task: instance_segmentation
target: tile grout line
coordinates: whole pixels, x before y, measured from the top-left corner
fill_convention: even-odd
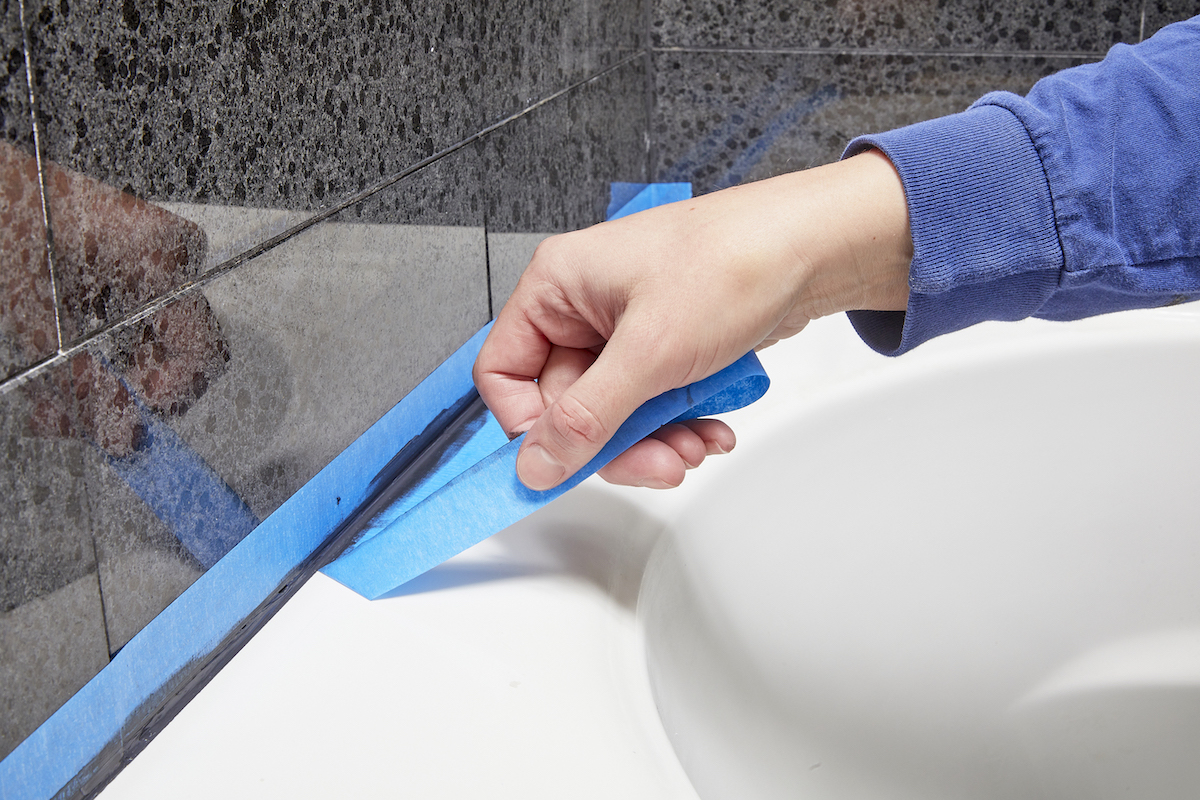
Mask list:
[[[566,94],[621,68],[643,55],[639,52],[626,57],[611,66],[555,92],[520,110],[435,153],[320,212],[265,241],[228,259],[202,275],[175,288],[130,314],[103,326],[67,347],[61,342],[57,354],[31,366],[0,383],[0,396],[82,351],[105,335],[137,323],[191,292],[204,286],[249,261],[380,192],[423,169],[455,153]]]
[[[46,184],[40,138],[40,127],[38,123],[31,50],[31,43],[27,21],[25,0],[19,0],[18,4],[22,38],[22,44],[30,110],[30,117],[34,148],[34,154],[37,170],[41,209],[45,235],[45,252],[47,268],[50,278],[56,337],[56,357],[62,356],[64,340],[60,309],[58,280],[56,274],[53,241],[50,225]],[[20,378],[20,374],[9,379]]]
[[[489,320],[495,320],[495,315],[493,308],[493,299],[491,275],[489,232],[488,227],[488,216],[485,208],[483,222],[484,256],[486,292],[488,315]]]

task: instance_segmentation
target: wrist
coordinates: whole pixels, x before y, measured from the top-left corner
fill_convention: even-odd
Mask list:
[[[914,254],[906,199],[900,178],[891,162],[878,150],[869,150],[845,160],[801,173],[814,179],[816,184],[808,190],[814,206],[810,222],[794,233],[798,240],[807,240],[808,279],[799,302],[810,319],[851,310],[906,310],[909,292],[909,269]]]

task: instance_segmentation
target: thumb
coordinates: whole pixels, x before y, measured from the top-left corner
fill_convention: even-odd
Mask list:
[[[628,368],[629,360],[620,358],[618,350],[611,341],[595,362],[544,411],[527,433],[517,458],[517,473],[520,480],[531,489],[544,491],[560,484],[589,462],[603,447],[627,418],[644,402],[659,392],[651,381]]]

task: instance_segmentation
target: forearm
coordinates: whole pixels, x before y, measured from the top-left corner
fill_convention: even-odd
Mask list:
[[[1067,320],[1123,309],[1155,306],[1200,296],[1200,64],[1200,20],[1170,26],[1142,45],[1116,47],[1103,62],[1061,72],[1038,83],[1026,99],[1002,92],[983,97],[968,112],[853,141],[848,155],[867,147],[881,148],[898,167],[909,204],[914,244],[909,303],[905,314],[852,313],[851,319],[869,344],[887,354],[900,354],[930,338],[986,320],[1009,320],[1032,316]]]

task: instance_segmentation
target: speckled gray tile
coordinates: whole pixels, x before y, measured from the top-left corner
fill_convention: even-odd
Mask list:
[[[647,181],[647,111],[643,93],[645,76],[642,60],[636,60],[610,72],[542,106],[485,138],[483,150],[484,182],[487,190],[487,230],[499,232],[560,232],[603,222],[611,181]]]
[[[47,241],[36,158],[19,146],[0,141],[0,380],[55,353],[58,345],[57,325],[54,310],[54,295],[47,253]]]
[[[316,208],[365,187],[474,131],[479,74],[469,51],[478,23],[471,4],[353,3],[314,0],[285,4],[270,0],[202,4],[59,2],[31,2],[33,53],[37,71],[44,144],[48,159],[144,198],[274,208]]]
[[[1171,23],[1191,18],[1200,14],[1200,3],[1196,0],[1147,0],[1145,7],[1145,18],[1144,35],[1148,38],[1163,27]]]
[[[672,52],[656,54],[657,103],[654,124],[658,157],[657,180],[692,181],[698,193],[834,161],[853,136],[889,129],[962,110],[981,95],[993,90],[1026,91],[1040,77],[1078,62],[1067,58],[960,57],[891,55]]]
[[[0,442],[6,467],[0,472],[0,495],[6,499],[0,505],[0,611],[6,612],[65,585],[96,569],[89,524],[83,455],[92,439],[85,439],[75,409],[75,385],[70,364],[61,364],[0,395]]]
[[[1092,52],[1103,51],[1116,42],[1138,42],[1140,31],[1140,5],[1111,0],[1056,0],[991,2],[987,0],[886,0],[877,3],[860,0],[751,0],[743,3],[720,0],[653,0],[651,35],[655,47],[839,48],[900,49],[956,49],[1002,51],[1047,51]]]
[[[34,149],[18,4],[14,2],[0,2],[3,18],[0,40],[4,60],[0,65],[0,299],[0,380],[55,353],[58,338],[54,316],[53,292],[46,252],[46,235]]]
[[[58,279],[59,317],[65,343],[70,343],[126,316],[157,297],[198,276],[205,261],[206,235],[198,226],[159,207],[86,176],[47,162],[44,169],[54,264]]]
[[[5,466],[0,478],[0,566],[0,757],[6,754],[101,667],[108,657],[96,570],[95,550],[91,534],[86,459],[97,447],[76,410],[81,383],[73,374],[72,365],[64,362],[0,394],[0,440]]]
[[[20,146],[29,153],[33,151],[32,127],[29,106],[28,82],[26,77],[19,3],[15,0],[0,0],[0,52],[4,61],[0,64],[0,140]]]
[[[203,569],[164,520],[159,519],[128,481],[126,474],[98,453],[90,453],[88,468],[91,517],[108,644],[114,654],[203,573]]]
[[[488,122],[501,118],[599,72],[640,51],[644,45],[645,18],[642,0],[575,0],[565,3],[548,0],[497,0],[480,5],[483,22],[483,31],[480,49],[484,72],[484,110]]]
[[[497,314],[507,301],[533,256],[538,245],[551,234],[545,233],[511,233],[488,231],[488,259],[493,315]]]
[[[467,148],[392,188],[366,205],[363,223],[353,209],[313,228],[205,286],[203,292],[228,344],[229,367],[184,414],[170,422],[183,439],[261,519],[271,512],[398,401],[488,319],[483,226],[411,224],[401,211],[396,222],[381,222],[396,195],[412,191],[415,183],[443,184],[453,175],[473,174],[474,153]]]
[[[54,591],[24,604],[14,610],[0,612],[0,760],[4,757],[101,669],[109,660],[96,575],[93,571]]]

